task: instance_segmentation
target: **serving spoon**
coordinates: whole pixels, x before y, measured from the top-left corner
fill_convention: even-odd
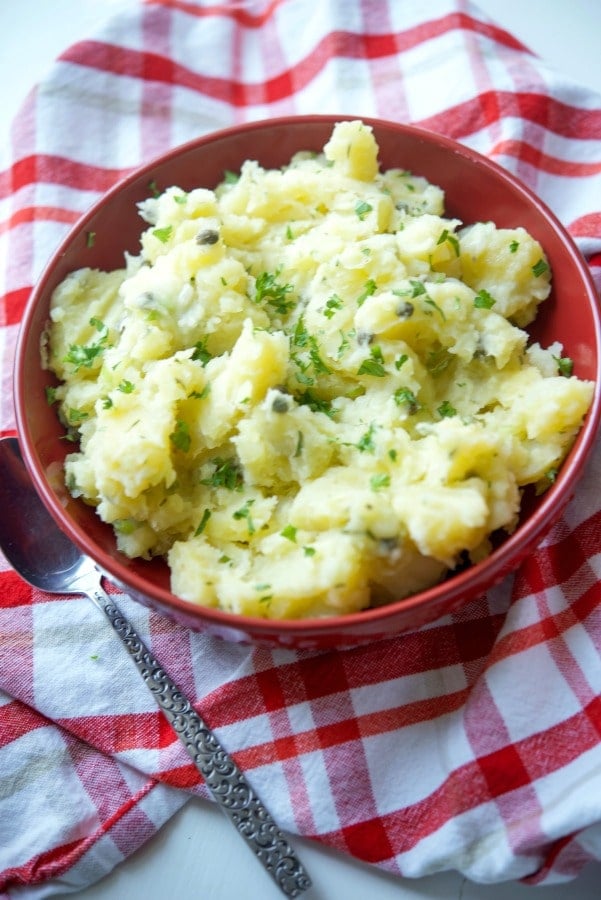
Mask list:
[[[144,644],[132,626],[102,589],[100,572],[90,558],[84,555],[58,527],[37,494],[21,456],[18,440],[10,437],[0,441],[0,547],[9,563],[30,585],[48,593],[86,595],[102,611],[125,646],[157,703],[188,752],[214,798],[283,893],[289,897],[297,897],[311,886],[311,880],[291,846],[240,770],[207,724],[182,694]]]

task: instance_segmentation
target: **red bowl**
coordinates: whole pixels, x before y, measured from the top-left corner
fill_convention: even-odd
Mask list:
[[[68,450],[54,410],[47,403],[44,390],[53,377],[40,366],[40,338],[48,320],[51,292],[68,273],[84,265],[108,270],[122,266],[124,250],[137,254],[143,225],[135,205],[148,197],[151,181],[163,189],[175,183],[186,191],[198,186],[213,187],[222,179],[224,170],[238,170],[246,159],[257,159],[264,167],[279,167],[300,149],[321,150],[336,122],[349,117],[328,115],[284,118],[234,127],[209,135],[169,151],[119,182],[82,217],[54,254],[31,295],[24,317],[17,346],[15,381],[15,405],[22,452],[38,492],[59,526],[85,553],[92,557],[110,580],[140,602],[194,630],[206,631],[230,640],[299,648],[341,647],[366,642],[416,628],[454,610],[478,596],[511,572],[538,544],[569,501],[592,448],[601,416],[601,327],[595,286],[579,251],[557,218],[528,188],[492,161],[442,136],[409,126],[368,119],[379,145],[381,166],[406,168],[442,187],[447,197],[445,214],[465,222],[492,221],[499,227],[523,226],[543,245],[553,272],[553,290],[531,330],[531,337],[545,345],[559,339],[574,362],[574,374],[597,383],[593,403],[582,428],[553,486],[543,496],[527,498],[517,530],[499,544],[487,559],[414,596],[377,608],[343,616],[298,620],[268,620],[241,616],[184,602],[169,591],[169,572],[164,561],[129,560],[118,552],[112,531],[88,505],[70,498],[62,478],[62,462]],[[88,246],[87,233],[95,232],[94,246]]]

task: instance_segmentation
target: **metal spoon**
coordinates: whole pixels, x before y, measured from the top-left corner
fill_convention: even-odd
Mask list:
[[[311,881],[287,840],[242,773],[205,722],[181,693],[143,643],[132,626],[102,589],[100,573],[91,559],[82,554],[57,526],[38,496],[22,459],[17,438],[0,439],[0,545],[9,563],[32,586],[50,593],[87,595],[105,615],[124,644],[156,701],[185,747],[219,806],[234,824],[237,830],[286,896],[297,897],[311,886]]]

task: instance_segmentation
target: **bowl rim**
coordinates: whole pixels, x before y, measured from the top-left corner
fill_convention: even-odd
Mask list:
[[[395,122],[380,118],[345,114],[311,114],[259,119],[205,133],[156,155],[127,172],[96,200],[74,223],[49,257],[28,298],[18,331],[14,364],[13,395],[17,431],[24,460],[39,495],[60,528],[87,554],[92,556],[109,580],[160,604],[161,608],[174,609],[203,625],[260,636],[282,634],[292,638],[309,634],[318,638],[335,629],[344,633],[382,622],[400,611],[404,613],[431,605],[445,597],[445,610],[459,605],[467,585],[472,598],[481,594],[517,568],[519,562],[535,548],[549,527],[555,522],[571,498],[589,457],[601,422],[601,317],[596,288],[590,271],[573,238],[550,207],[527,185],[497,162],[454,139],[417,125]],[[293,127],[309,122],[328,124],[359,119],[369,126],[421,138],[486,169],[525,199],[558,235],[576,268],[588,295],[595,328],[590,340],[597,348],[595,388],[591,405],[575,441],[562,465],[556,481],[546,492],[535,511],[486,558],[426,589],[399,600],[355,612],[295,619],[268,619],[195,604],[154,583],[94,546],[80,526],[65,516],[64,508],[42,470],[26,414],[26,375],[22,362],[33,316],[57,262],[68,250],[76,237],[84,232],[89,221],[128,186],[145,177],[150,178],[153,170],[194,149],[235,135],[282,126]]]

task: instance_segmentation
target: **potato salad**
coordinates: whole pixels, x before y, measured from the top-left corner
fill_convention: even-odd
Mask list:
[[[559,344],[544,348],[531,342],[525,329],[550,291],[551,271],[543,248],[523,228],[499,229],[491,222],[467,223],[445,216],[443,190],[403,168],[380,171],[375,134],[361,121],[338,122],[321,152],[298,152],[284,168],[270,171],[251,159],[214,189],[169,187],[139,205],[145,225],[138,252],[117,271],[77,270],[54,292],[44,356],[59,384],[47,392],[74,444],[65,464],[66,487],[113,527],[120,550],[129,557],[164,556],[170,569],[172,591],[189,602],[262,618],[294,618],[344,614],[405,597],[439,582],[451,571],[487,557],[493,536],[516,528],[524,487],[541,491],[553,481],[590,405],[594,386],[573,376],[571,361]]]

